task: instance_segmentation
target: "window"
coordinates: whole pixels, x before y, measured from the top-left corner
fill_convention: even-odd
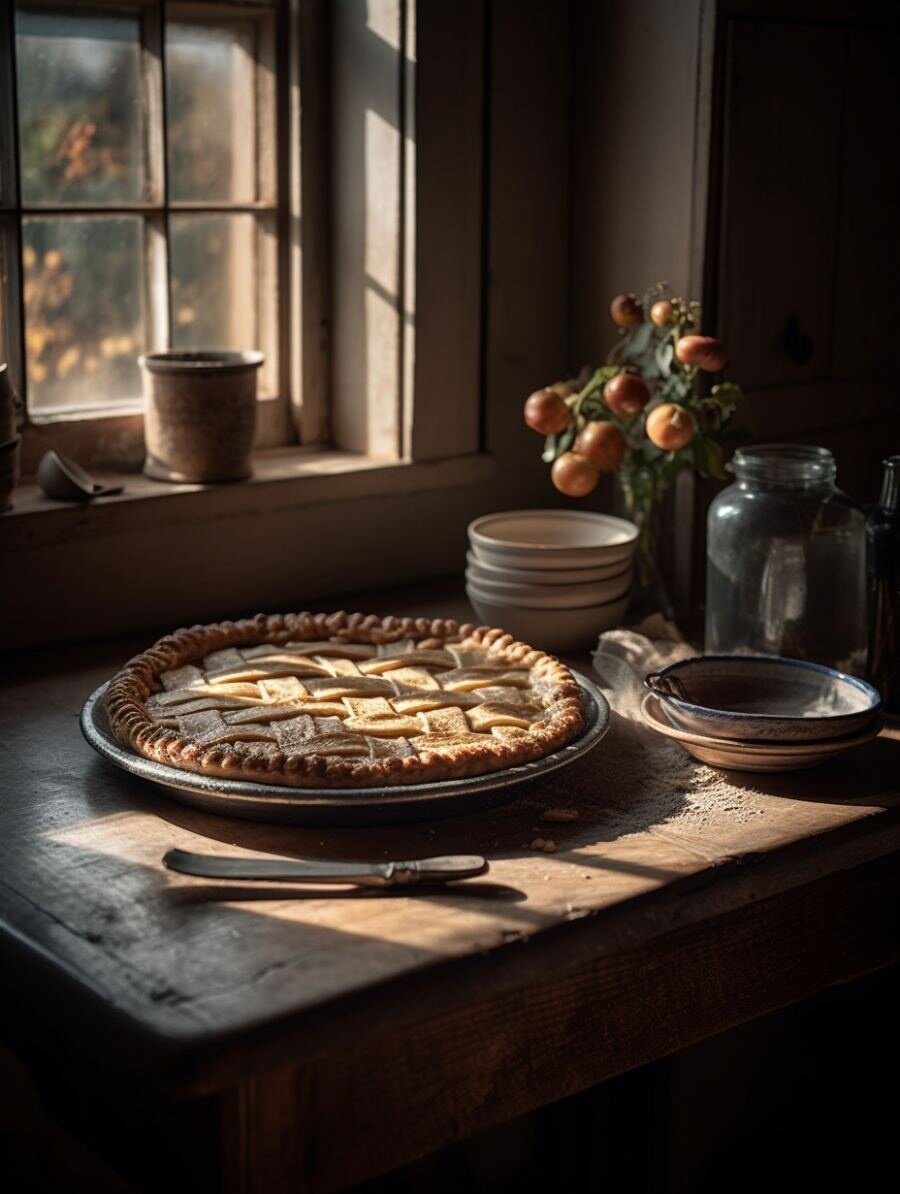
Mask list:
[[[280,307],[289,301],[283,209],[279,201],[279,147],[290,143],[279,88],[289,85],[276,70],[276,27],[290,6],[267,3],[174,3],[167,0],[104,0],[78,4],[32,0],[12,5],[0,46],[0,88],[7,86],[0,126],[0,358],[9,358],[32,424],[139,411],[142,391],[137,358],[142,351],[163,348],[261,348],[267,360],[259,378],[264,443],[290,439],[289,374]]]
[[[47,447],[62,448],[89,468],[136,471],[144,460],[138,355],[159,348],[257,347],[265,353],[256,445],[304,444],[396,464],[477,454],[481,445],[483,148],[486,112],[483,80],[488,12],[480,0],[435,6],[402,0],[18,0],[0,7],[0,345],[27,406],[22,472],[30,478]],[[283,454],[267,463],[288,476],[304,462]]]

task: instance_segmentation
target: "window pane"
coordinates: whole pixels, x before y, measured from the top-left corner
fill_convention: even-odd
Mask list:
[[[140,217],[27,218],[23,222],[23,264],[28,404],[33,413],[94,406],[140,397],[141,387],[136,357],[144,348],[143,284],[143,226]]]
[[[256,167],[255,66],[255,24],[251,21],[217,24],[172,22],[166,26],[166,86],[170,196],[176,200],[252,202],[257,196]]]
[[[244,350],[257,348],[256,294],[256,218],[248,214],[226,215],[178,215],[170,216],[170,257],[172,308],[172,343],[174,348],[220,348]]]
[[[141,56],[138,19],[131,15],[54,14],[35,11],[19,11],[16,16],[16,41],[22,199],[25,203],[102,202],[142,201],[147,197],[147,181],[144,154],[144,119],[141,101]]]

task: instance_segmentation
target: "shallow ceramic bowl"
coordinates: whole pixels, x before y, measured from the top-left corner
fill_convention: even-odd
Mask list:
[[[481,560],[490,565],[538,570],[582,568],[626,563],[634,555],[639,529],[632,523],[612,516],[583,511],[559,510],[520,510],[487,515],[473,521],[468,528],[470,542]]]
[[[864,727],[881,708],[879,693],[866,682],[827,667],[805,661],[759,656],[706,656],[679,661],[646,678],[647,687],[661,700],[669,724],[686,731],[718,738],[790,743],[809,742],[850,734]]]
[[[632,567],[632,558],[605,565],[598,565],[586,568],[556,569],[528,569],[490,563],[475,546],[467,554],[467,565],[474,579],[504,583],[554,585],[585,584],[618,576]]]
[[[628,604],[628,595],[609,603],[581,608],[556,610],[548,609],[522,608],[494,598],[469,584],[466,591],[470,602],[478,617],[487,625],[501,627],[523,642],[552,653],[575,652],[594,646],[599,634],[620,624]]]
[[[668,719],[662,701],[651,692],[645,696],[641,709],[643,720],[653,730],[676,741],[693,757],[713,767],[731,770],[769,773],[806,769],[825,762],[876,737],[884,723],[883,715],[876,713],[863,728],[853,733],[816,742],[767,743],[735,740],[688,733],[672,725]]]
[[[521,607],[544,609],[568,609],[608,603],[625,595],[630,590],[632,579],[632,570],[630,565],[617,576],[587,584],[565,585],[545,585],[506,583],[480,579],[469,566],[466,575],[467,582],[486,596]]]

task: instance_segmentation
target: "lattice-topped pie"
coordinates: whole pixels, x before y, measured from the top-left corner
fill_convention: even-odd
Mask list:
[[[516,641],[505,632],[442,620],[304,613],[254,618],[178,630],[129,662],[110,682],[105,705],[117,739],[144,755],[176,767],[217,776],[304,787],[362,787],[441,780],[494,771],[550,754],[577,736],[583,727],[582,696],[572,673],[556,659]]]

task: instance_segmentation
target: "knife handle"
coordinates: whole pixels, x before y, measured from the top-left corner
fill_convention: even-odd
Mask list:
[[[400,885],[414,883],[443,883],[477,876],[486,873],[489,865],[482,856],[451,855],[387,864],[387,883]]]

